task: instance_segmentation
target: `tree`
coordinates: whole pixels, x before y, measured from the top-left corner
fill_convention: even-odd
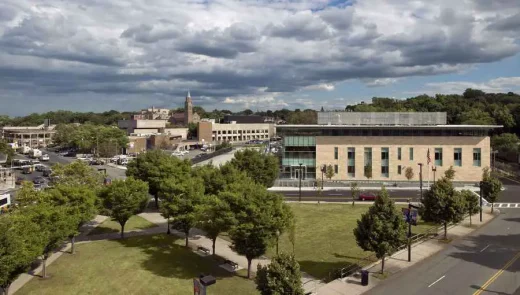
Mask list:
[[[289,225],[288,226],[288,237],[290,242],[292,246],[292,254],[295,255],[295,251],[296,235],[296,228],[297,224],[296,219],[293,219]]]
[[[3,290],[5,295],[9,295],[9,288],[12,283],[19,275],[28,271],[32,262],[42,253],[45,241],[43,236],[40,230],[40,226],[30,220],[25,216],[17,212],[12,214],[0,216],[0,286]]]
[[[330,181],[331,179],[335,174],[334,169],[332,165],[328,165],[326,169],[326,173],[325,171],[326,176]]]
[[[364,176],[368,179],[366,180],[370,180],[372,177],[372,165],[368,165],[364,166]]]
[[[206,196],[199,208],[197,208],[198,215],[197,219],[199,228],[206,232],[206,236],[212,240],[212,252],[215,256],[215,246],[217,237],[223,232],[229,231],[236,223],[235,217],[228,203],[224,201],[226,197]]]
[[[286,203],[282,202],[273,202],[273,207],[274,211],[272,215],[274,230],[276,234],[276,250],[277,256],[279,253],[279,238],[292,224],[294,219],[294,215],[290,208]],[[281,200],[283,197],[275,197],[276,200]]]
[[[167,178],[174,179],[179,179],[189,176],[191,169],[191,165],[189,161],[185,160],[181,160],[176,157],[173,157],[160,150],[152,150],[145,153],[139,154],[135,160],[129,162],[127,167],[126,176],[132,177],[147,182],[149,187],[149,193],[154,196],[156,208],[159,208],[158,195],[159,186],[163,180]]]
[[[497,200],[502,190],[502,184],[500,180],[490,174],[490,170],[487,167],[483,169],[483,174],[481,184],[482,195],[487,201],[491,203],[491,211],[493,214],[493,205]]]
[[[172,219],[172,228],[182,231],[185,235],[185,246],[188,247],[189,231],[196,225],[197,219],[197,210],[202,203],[204,195],[204,184],[200,178],[188,176],[178,180],[176,179],[165,179],[160,186],[159,195],[162,201],[161,204],[161,211],[164,217],[168,217]]]
[[[350,184],[352,199],[352,206],[356,205],[355,204],[355,200],[359,197],[360,191],[359,187],[357,182],[354,182],[350,183]]]
[[[257,270],[257,275],[255,279],[257,286],[257,290],[259,290],[261,295],[283,295],[287,294],[296,295],[303,295],[304,291],[302,285],[300,268],[298,263],[292,255],[281,254],[275,257],[268,266],[264,266],[258,265]]]
[[[103,186],[103,175],[94,169],[83,161],[75,161],[66,165],[57,163],[53,167],[52,175],[56,178],[55,183],[68,186],[88,186],[96,192]]]
[[[31,222],[39,225],[39,229],[44,241],[42,253],[43,259],[42,263],[43,267],[42,272],[42,277],[46,279],[46,261],[55,249],[61,245],[63,241],[76,231],[75,220],[75,216],[71,216],[64,206],[55,206],[47,202],[40,202],[20,209],[19,214],[25,215]]]
[[[407,167],[405,170],[405,176],[408,180],[409,182],[414,176],[414,172],[412,167]]]
[[[114,180],[111,185],[107,187],[101,194],[104,206],[108,211],[111,218],[119,223],[121,227],[121,238],[124,239],[124,227],[129,218],[143,211],[147,204],[149,199],[148,192],[148,185],[144,182],[140,180],[129,177],[124,180]]]
[[[480,205],[479,198],[474,192],[467,190],[463,190],[459,193],[464,200],[465,206],[465,212],[469,214],[470,222],[470,227],[472,224],[472,215],[478,213],[480,209]]]
[[[362,215],[360,220],[357,221],[357,228],[354,229],[354,233],[357,243],[363,250],[375,252],[377,258],[382,259],[382,267],[381,272],[384,273],[384,268],[385,256],[391,253],[401,245],[405,239],[406,227],[405,223],[402,217],[402,213],[398,211],[385,188],[383,187],[375,201],[368,211]]]
[[[508,133],[503,133],[499,135],[493,135],[491,138],[491,145],[493,149],[493,150],[497,150],[501,152],[518,151],[519,143],[520,145],[520,140],[516,134]]]
[[[434,183],[426,193],[421,202],[420,212],[424,220],[444,225],[444,238],[447,239],[447,227],[448,223],[454,223],[459,222],[463,219],[465,211],[465,205],[464,200],[459,193],[454,190],[451,180],[446,177],[443,177]]]
[[[71,254],[74,254],[75,248],[75,238],[79,232],[79,229],[85,224],[94,218],[97,212],[98,199],[96,189],[86,185],[69,185],[59,184],[47,191],[47,200],[57,206],[63,206],[69,216],[71,221],[76,228],[76,230],[71,232],[69,238],[71,242]]]
[[[17,206],[22,207],[28,206],[45,200],[45,193],[42,191],[36,191],[33,183],[28,181],[24,181],[21,186],[16,195],[16,202]]]
[[[270,187],[273,185],[279,174],[279,163],[277,158],[271,154],[264,154],[259,151],[252,149],[246,149],[242,151],[237,151],[234,158],[230,162],[230,164],[239,170],[245,172],[250,178],[266,187]]]
[[[453,166],[450,166],[448,170],[445,171],[445,176],[448,180],[453,181],[453,180],[455,176],[455,169],[454,171]]]
[[[0,140],[0,154],[3,154],[7,156],[6,163],[10,163],[13,158],[15,154],[15,151],[10,147],[12,146],[8,145],[6,141],[2,140]]]

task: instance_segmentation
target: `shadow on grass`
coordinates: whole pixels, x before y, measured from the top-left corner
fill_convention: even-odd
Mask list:
[[[223,263],[224,259],[219,257],[212,257],[211,255],[204,257],[198,255],[189,248],[179,245],[184,243],[183,239],[173,235],[159,234],[151,236],[139,236],[117,241],[126,247],[134,247],[141,248],[144,253],[147,254],[147,258],[142,263],[143,268],[159,276],[172,278],[173,277],[181,279],[189,279],[197,277],[202,274],[206,275],[210,274],[217,278],[233,277],[235,274],[222,269],[218,265]]]

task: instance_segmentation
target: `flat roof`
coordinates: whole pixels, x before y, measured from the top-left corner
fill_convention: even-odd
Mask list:
[[[310,128],[321,129],[326,128],[343,129],[375,129],[373,128],[382,129],[494,129],[503,128],[503,125],[330,125],[326,124],[322,125],[314,124],[309,125],[287,124],[282,124],[280,125],[275,125],[276,128]]]

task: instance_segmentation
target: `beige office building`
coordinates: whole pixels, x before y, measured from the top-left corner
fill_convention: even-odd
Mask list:
[[[411,168],[413,175],[410,181],[419,181],[420,165],[422,163],[422,179],[426,182],[442,176],[452,165],[456,173],[454,181],[471,183],[480,181],[483,168],[490,167],[490,145],[489,130],[503,126],[473,125],[446,125],[446,113],[363,113],[341,112],[323,112],[316,125],[277,125],[277,134],[283,136],[282,170],[282,178],[299,179],[300,175],[305,179],[321,178],[321,169],[325,166],[332,166],[335,173],[331,180],[340,181],[363,181],[400,182],[409,181],[406,176],[406,169]],[[366,177],[371,171],[371,178]]]
[[[275,129],[274,124],[262,123],[231,123],[227,124],[215,123],[214,120],[200,121],[198,127],[198,135],[199,141],[210,142],[243,142],[251,140],[266,140],[274,136]]]
[[[52,139],[55,133],[56,133],[55,129],[56,125],[47,125],[43,124],[38,126],[30,126],[16,127],[6,126],[1,129],[1,137],[9,143],[15,143],[18,147],[27,146],[31,148],[36,148],[45,147],[52,144]]]

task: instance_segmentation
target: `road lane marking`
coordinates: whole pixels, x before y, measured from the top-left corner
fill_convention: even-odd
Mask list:
[[[445,277],[445,275],[443,276],[428,286],[428,288],[432,286],[441,280]]]
[[[509,208],[511,204],[508,203],[507,206],[507,208]]]
[[[483,248],[480,252],[482,252],[486,250],[490,245],[487,245],[487,246]]]
[[[504,267],[503,267],[496,273],[487,281],[481,286],[479,290],[472,294],[474,295],[478,295],[480,294],[492,283],[508,268],[517,260],[520,258],[520,252],[518,252],[512,259],[508,261]]]

